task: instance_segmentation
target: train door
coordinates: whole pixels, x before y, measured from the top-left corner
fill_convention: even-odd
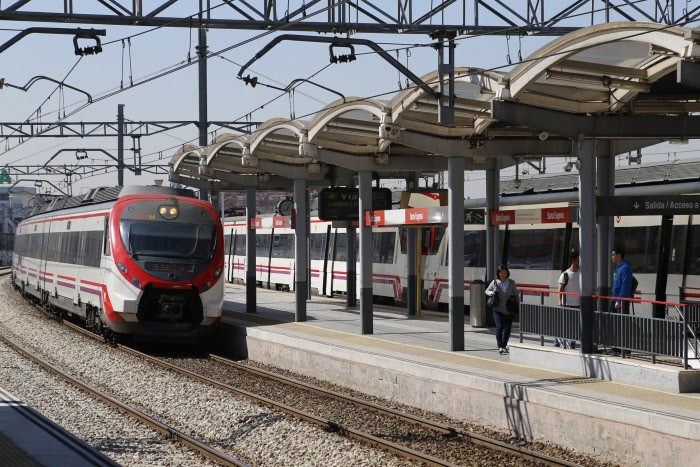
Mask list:
[[[230,231],[226,237],[225,250],[225,256],[226,278],[227,282],[231,283],[233,281],[232,272],[232,267],[234,260],[233,253],[235,249],[236,238],[235,233],[232,227]]]
[[[330,283],[328,275],[328,270],[331,258],[328,240],[331,233],[331,224],[314,219],[311,223],[309,239],[309,262],[311,290],[320,295],[326,296],[330,295]]]
[[[683,250],[684,262],[683,268],[682,289],[682,301],[696,304],[700,303],[700,216],[696,215],[689,216],[686,242]]]
[[[45,293],[41,296],[48,300],[47,292],[51,290],[52,286],[51,285],[53,281],[51,277],[52,275],[49,270],[48,263],[50,260],[50,252],[49,245],[52,222],[46,222],[41,224],[42,227],[40,247],[39,277],[40,281],[40,289]]]
[[[673,224],[670,235],[667,267],[666,294],[667,301],[678,303],[685,300],[685,288],[688,276],[685,273],[688,266],[686,253],[689,247],[689,242],[692,238],[693,227],[692,224],[692,216],[687,216],[677,215],[673,217]]]

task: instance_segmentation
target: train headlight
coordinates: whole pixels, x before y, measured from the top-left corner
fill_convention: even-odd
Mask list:
[[[135,277],[132,277],[131,281],[134,286],[140,289],[142,286],[141,282]]]
[[[117,267],[123,274],[127,274],[128,272],[128,271],[126,267],[123,263],[119,262],[117,263]]]
[[[164,218],[168,220],[170,220],[174,219],[179,215],[179,211],[177,207],[175,206],[160,206],[159,209],[159,214]]]
[[[211,284],[210,283],[208,280],[204,285],[203,290],[204,291],[208,290],[209,289]]]
[[[218,268],[217,268],[214,274],[214,278],[218,279],[221,274],[223,270],[224,269],[220,267]]]

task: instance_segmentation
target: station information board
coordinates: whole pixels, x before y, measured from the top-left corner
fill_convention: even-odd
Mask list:
[[[679,215],[700,214],[700,196],[694,195],[661,195],[657,196],[597,196],[597,206],[598,216],[617,216],[666,215]]]
[[[359,202],[359,189],[350,187],[330,187],[321,189],[319,193],[319,207],[318,214],[320,219],[326,221],[343,221],[358,220]],[[392,206],[392,194],[390,189],[386,188],[372,188],[372,210],[391,210]]]

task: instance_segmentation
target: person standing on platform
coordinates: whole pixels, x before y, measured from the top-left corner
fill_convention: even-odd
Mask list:
[[[515,281],[509,278],[510,273],[506,265],[500,265],[497,269],[496,277],[487,288],[485,292],[488,297],[494,296],[497,300],[495,304],[492,308],[493,312],[493,316],[496,326],[496,337],[499,354],[505,354],[509,353],[508,342],[511,332],[513,317],[508,304],[509,300],[519,306],[519,293]]]
[[[611,311],[615,313],[629,314],[630,305],[630,301],[624,300],[615,300],[615,298],[632,298],[633,291],[632,286],[633,276],[632,267],[629,261],[625,260],[625,250],[621,247],[617,247],[612,250],[611,256],[613,263],[616,267],[614,280],[611,295],[613,299],[611,303]]]
[[[579,257],[579,252],[573,249],[569,256],[570,263],[570,267],[562,273],[558,281],[558,305],[569,308],[580,308],[580,296],[581,290],[580,286]],[[554,338],[554,346],[559,347],[568,347],[572,349],[576,349],[576,340],[570,340],[566,342],[562,339]]]

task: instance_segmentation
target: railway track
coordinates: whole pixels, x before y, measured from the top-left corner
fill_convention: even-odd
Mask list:
[[[137,420],[161,433],[167,437],[175,440],[188,447],[197,451],[206,458],[222,465],[247,467],[248,464],[216,449],[211,446],[192,437],[171,426],[152,417],[132,406],[116,399],[53,365],[30,350],[25,348],[4,334],[0,333],[0,340],[24,357],[64,380],[72,385]]]
[[[431,449],[415,449],[407,444],[433,445],[433,450],[438,452],[452,446],[471,452],[475,449],[496,451],[507,456],[519,465],[524,462],[534,465],[563,466],[579,465],[518,446],[395,410],[295,380],[267,371],[255,368],[215,355],[209,355],[203,359],[194,359],[184,365],[153,356],[124,345],[118,345],[119,350],[197,381],[204,383],[313,424],[329,432],[335,432],[385,450],[421,464],[434,466],[455,465],[455,463],[426,451]],[[242,372],[254,379],[264,379],[269,382],[265,387],[275,386],[282,394],[274,398],[260,395],[261,392],[269,393],[269,389],[257,388],[256,392],[241,389],[236,386],[255,387],[256,383],[249,381],[234,385],[224,381],[236,379],[211,368],[212,365],[223,366],[234,372]],[[335,415],[319,415],[286,402],[292,399],[307,399],[310,393],[320,398],[310,405],[324,407],[329,405],[326,401],[333,400],[344,405],[334,409]],[[357,427],[373,423],[367,419],[381,419],[396,429],[398,424],[404,424],[397,428],[404,434],[376,435]],[[339,422],[339,413],[349,411],[355,413],[359,410],[363,412],[366,419],[352,424]],[[97,335],[72,323],[64,321],[65,325],[93,339],[102,339]],[[285,388],[296,388],[296,396],[290,398]],[[388,438],[402,439],[397,441]]]

